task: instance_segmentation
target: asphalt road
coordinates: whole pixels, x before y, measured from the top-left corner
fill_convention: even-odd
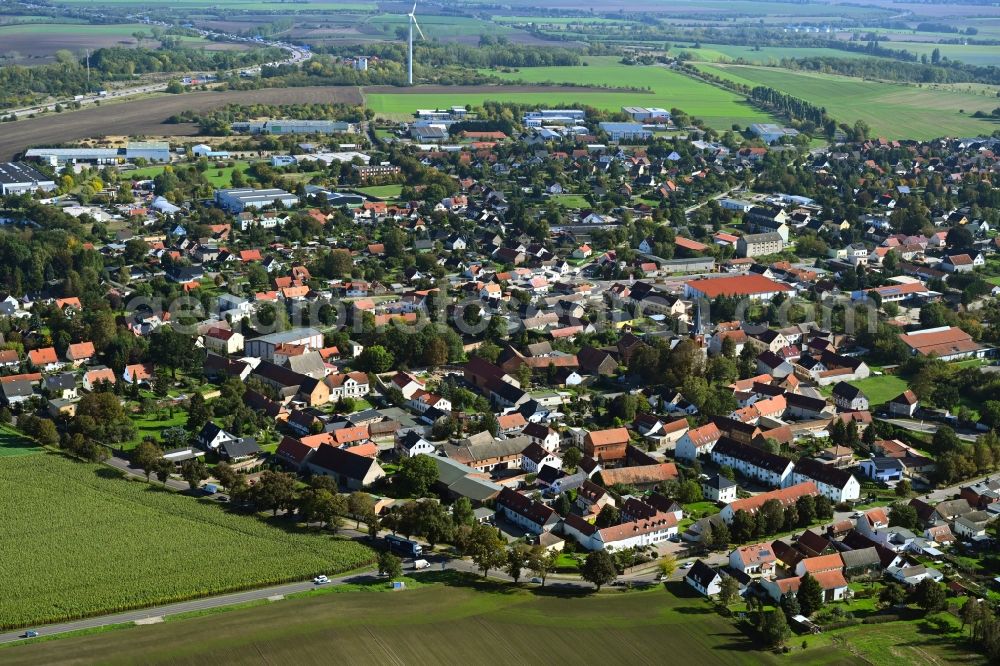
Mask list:
[[[306,591],[318,587],[310,581],[294,583],[198,599],[144,609],[100,616],[34,628],[41,635],[51,635],[118,624],[123,624],[197,611],[224,607]],[[22,639],[25,629],[0,634],[0,643],[7,643]],[[365,578],[365,575],[353,575],[331,579],[330,585],[342,584],[353,579]]]
[[[228,607],[249,602],[281,597],[314,589],[316,585],[309,580],[208,597],[132,611],[99,616],[32,628],[42,635],[58,634],[118,624],[124,624],[204,610]],[[471,561],[451,558],[445,555],[430,555],[425,558],[431,563],[431,570],[450,570],[479,575],[479,571]],[[591,591],[593,586],[577,577],[554,574],[547,578],[546,587],[569,591]],[[639,585],[654,584],[658,575],[655,563],[618,577],[617,584]],[[375,570],[332,577],[329,586],[351,582],[371,581]],[[975,481],[969,481],[932,492],[929,496],[934,501],[949,499],[957,494],[961,485],[966,485]],[[142,470],[129,467],[127,462],[120,458],[111,458],[109,464],[133,476],[146,478]],[[678,557],[678,569],[670,576],[670,580],[679,580],[688,572],[682,565],[696,558],[690,557]],[[728,559],[726,553],[716,552],[703,557],[712,566],[724,565]],[[25,629],[0,634],[0,644],[22,640]],[[365,538],[366,534],[350,528],[341,529],[341,534],[356,539]],[[498,580],[513,581],[502,570],[490,571],[489,578]],[[172,478],[167,485],[180,489],[187,489],[187,484]],[[836,513],[833,521],[848,519],[853,512]],[[404,571],[412,572],[412,559],[404,562]],[[531,573],[526,571],[521,583],[530,580]]]
[[[122,471],[128,475],[146,481],[146,474],[142,469],[131,466],[127,460],[114,456],[106,461],[109,466]],[[179,491],[186,491],[190,488],[188,483],[174,477],[170,477],[166,483],[166,487]],[[150,480],[150,484],[158,484],[159,482],[154,475]]]
[[[902,419],[890,418],[888,419],[881,419],[893,425],[915,432],[927,434],[935,434],[941,425],[937,422],[912,419]],[[957,436],[964,441],[973,442],[984,433],[978,433],[962,432],[956,431]]]

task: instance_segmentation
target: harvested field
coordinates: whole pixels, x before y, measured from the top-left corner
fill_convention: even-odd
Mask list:
[[[83,53],[85,49],[94,50],[107,47],[119,47],[134,48],[138,41],[132,36],[133,32],[145,30],[142,24],[91,25],[44,23],[32,23],[30,24],[0,26],[0,57],[4,63],[37,64],[54,61],[56,50],[65,49],[73,53]],[[160,44],[154,40],[148,40],[145,46],[155,46]]]
[[[272,88],[248,91],[195,92],[178,95],[164,95],[133,101],[87,108],[79,111],[47,115],[0,126],[0,159],[6,160],[29,147],[52,145],[113,134],[120,135],[192,136],[197,134],[197,127],[190,124],[164,124],[167,118],[187,109],[202,111],[233,103],[252,103],[285,104],[335,102],[360,105],[363,101],[358,89],[354,87],[303,87],[298,88]]]

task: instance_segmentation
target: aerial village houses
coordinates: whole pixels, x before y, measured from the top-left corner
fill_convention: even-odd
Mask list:
[[[754,446],[742,444],[728,437],[722,437],[716,443],[711,452],[711,458],[718,466],[728,466],[747,477],[767,486],[782,488],[791,484],[794,463],[789,459],[770,453]]]
[[[815,496],[819,494],[818,489],[814,482],[810,481],[763,493],[744,499],[740,499],[727,505],[719,512],[723,521],[730,524],[734,515],[741,510],[754,514],[769,500],[776,499],[783,507],[792,505],[801,497],[807,495]]]
[[[848,502],[860,499],[861,489],[860,483],[854,475],[847,471],[814,459],[802,458],[795,465],[792,476],[793,483],[797,484],[811,481],[815,483],[820,494],[825,496],[835,503]]]
[[[583,448],[585,454],[603,463],[620,461],[625,458],[626,448],[630,438],[627,429],[623,428],[610,429],[590,432],[584,437]]]

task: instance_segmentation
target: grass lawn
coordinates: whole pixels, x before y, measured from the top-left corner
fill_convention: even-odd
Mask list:
[[[863,391],[868,398],[872,407],[885,403],[899,395],[907,389],[908,385],[904,379],[891,375],[883,375],[878,377],[874,376],[861,380],[849,382]],[[829,385],[822,388],[821,392],[825,395],[831,395],[834,385]]]
[[[392,184],[388,185],[383,185],[357,188],[358,191],[371,196],[382,199],[395,199],[400,196],[403,186],[399,184]]]
[[[179,426],[183,427],[187,421],[187,411],[180,407],[175,407],[173,417],[161,418],[155,413],[149,414],[131,414],[131,418],[136,427],[136,436],[129,442],[123,443],[123,448],[127,450],[135,447],[148,436],[160,441],[162,431],[168,428]]]
[[[860,625],[809,637],[809,644],[818,648],[824,645],[849,651],[857,656],[858,661],[876,666],[897,666],[902,663],[911,666],[936,666],[940,664],[986,664],[982,656],[963,647],[958,620],[947,613],[937,613],[932,618],[940,621],[943,628],[939,629],[933,622],[926,619],[870,625]]]
[[[221,168],[211,167],[205,171],[205,175],[208,181],[215,187],[220,188],[231,186],[232,176],[233,172],[237,170],[244,174],[250,167],[250,162],[246,161],[236,161],[233,166],[228,166]]]
[[[233,162],[233,166],[227,166],[220,168],[213,166],[209,167],[204,173],[210,184],[217,188],[231,187],[232,173],[237,170],[244,173],[249,169],[251,162],[243,160]],[[181,164],[176,166],[157,165],[144,167],[124,172],[123,176],[134,179],[148,179],[155,178],[167,168],[177,169],[182,168],[187,168],[188,165]]]
[[[581,209],[590,207],[591,205],[583,194],[556,194],[549,197],[551,200],[567,209]]]
[[[750,85],[766,85],[826,108],[830,115],[838,121],[851,124],[860,119],[869,124],[873,134],[893,138],[930,139],[945,135],[975,135],[991,133],[996,126],[992,121],[972,118],[972,113],[979,110],[989,113],[996,107],[996,95],[973,94],[952,88],[909,85],[871,81],[829,74],[793,71],[779,68],[735,65],[703,65],[698,66],[704,71]]]
[[[26,455],[43,452],[43,449],[34,442],[8,426],[0,426],[0,458]]]
[[[579,564],[573,555],[566,553],[560,553],[555,565],[556,569],[561,572],[577,571],[579,568]]]
[[[280,529],[255,518],[228,513],[214,503],[180,495],[140,481],[126,481],[108,467],[75,462],[54,453],[0,458],[0,488],[4,488],[4,501],[0,503],[0,523],[5,531],[0,547],[0,575],[5,589],[0,598],[0,627],[24,626],[134,608],[354,569],[372,560],[371,551],[361,545],[289,527]]]
[[[614,664],[667,664],[666,649],[693,664],[726,666],[788,663],[788,658],[760,651],[728,620],[714,613],[704,601],[687,593],[682,582],[674,585],[682,597],[660,588],[651,591],[578,596],[553,593],[538,594],[436,572],[413,577],[429,584],[399,592],[375,593],[320,594],[159,624],[4,649],[3,660],[8,664],[51,663],[72,660],[133,662],[154,663],[162,661],[235,664],[252,662],[385,664],[420,663],[461,664],[484,663],[484,654],[493,654],[494,663],[542,663],[538,646],[544,643],[545,663],[572,663],[584,656],[587,663]],[[846,650],[826,644],[821,648],[794,652],[796,664],[848,664],[857,662]],[[429,583],[443,577],[443,584]]]
[[[718,513],[719,509],[715,503],[710,501],[702,501],[687,504],[683,506],[685,516],[695,516],[699,518],[706,513],[713,514]]]

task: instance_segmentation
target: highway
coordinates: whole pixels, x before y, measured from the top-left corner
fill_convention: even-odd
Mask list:
[[[61,105],[65,110],[68,105],[78,104],[82,107],[112,100],[117,100],[165,91],[169,82],[160,83],[148,83],[117,90],[107,91],[105,95],[97,93],[58,100],[38,105],[2,111],[0,115],[7,116],[24,117],[48,111],[54,111],[56,106]],[[286,42],[274,41],[263,41],[231,34],[191,28],[205,38],[248,44],[259,47],[274,47],[283,49],[290,54],[285,60],[273,62],[229,72],[220,72],[221,75],[238,73],[249,76],[258,74],[263,66],[297,65],[310,59],[312,55],[309,50]],[[175,73],[174,78],[197,75],[199,73]],[[149,21],[149,25],[161,25],[168,28],[173,26],[169,24]]]

